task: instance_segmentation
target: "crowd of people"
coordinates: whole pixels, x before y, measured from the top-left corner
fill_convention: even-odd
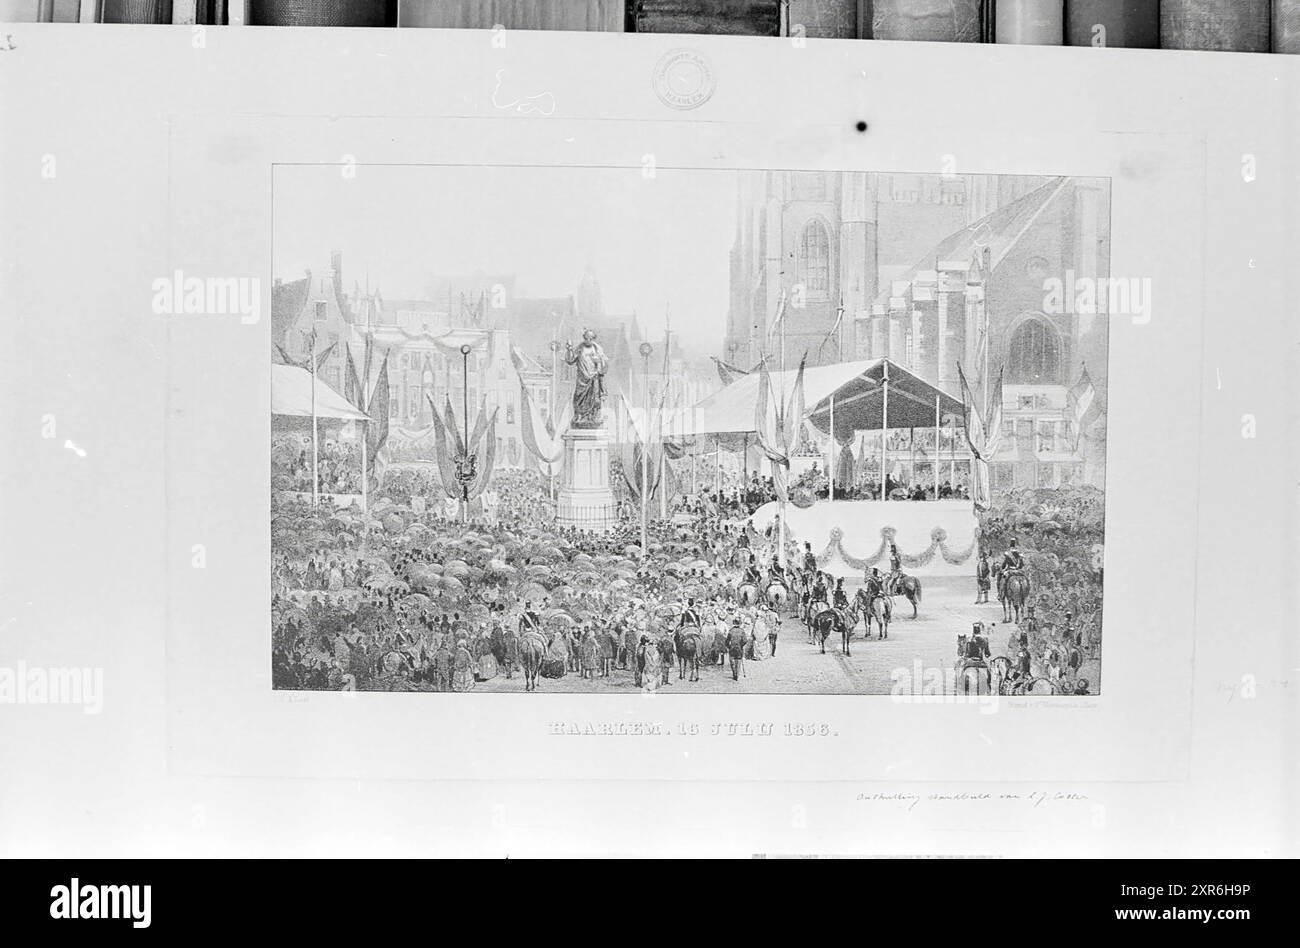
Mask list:
[[[727,587],[753,538],[742,524],[712,515],[687,528],[670,520],[651,523],[651,556],[639,558],[639,525],[631,521],[606,535],[554,527],[548,481],[534,472],[502,471],[494,480],[497,516],[462,522],[441,504],[398,503],[385,491],[366,514],[325,502],[317,508],[294,496],[282,496],[273,507],[273,684],[282,689],[466,690],[479,682],[519,675],[519,630],[536,621],[550,639],[544,676],[621,677],[641,686],[646,643],[658,653],[657,671],[664,670],[672,636],[689,609],[688,623],[701,630],[701,652],[706,665],[720,662],[730,643],[743,640],[742,660],[760,661],[775,654],[779,618],[764,606],[744,607],[728,598]]]
[[[315,462],[317,471],[317,489],[319,493],[331,495],[347,495],[360,493],[361,487],[359,442],[322,437]],[[274,437],[272,448],[272,485],[275,490],[311,493],[313,460],[310,435],[291,433]]]

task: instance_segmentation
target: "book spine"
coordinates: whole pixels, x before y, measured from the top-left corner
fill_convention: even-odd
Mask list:
[[[788,9],[789,34],[793,36],[801,35],[812,38],[831,38],[852,39],[861,38],[860,27],[864,7],[869,6],[869,0],[791,0]]]
[[[251,0],[248,4],[248,24],[261,26],[370,27],[383,27],[389,25],[387,13],[387,0]]]
[[[781,0],[631,0],[628,4],[628,31],[642,33],[683,33],[771,36],[780,35],[781,15]]]
[[[995,42],[1003,44],[1047,45],[1064,45],[1064,0],[996,0],[995,17]]]
[[[1300,54],[1300,0],[1274,0],[1272,11],[1272,51],[1277,53]]]
[[[405,28],[438,28],[491,29],[496,26],[516,30],[553,30],[619,32],[624,30],[625,13],[623,0],[489,0],[399,0],[397,26]]]
[[[1270,16],[1269,0],[1163,0],[1161,7],[1161,46],[1168,49],[1269,52]]]
[[[945,42],[981,42],[981,0],[873,0],[872,37],[876,39]]]
[[[1160,5],[1158,0],[1066,0],[1066,45],[1118,48],[1158,48],[1160,39]]]
[[[173,20],[172,0],[104,0],[102,22],[121,24],[171,24]]]

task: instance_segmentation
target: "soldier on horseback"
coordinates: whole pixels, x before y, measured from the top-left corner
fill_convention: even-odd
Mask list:
[[[999,599],[1004,601],[1007,581],[1014,574],[1028,579],[1024,567],[1024,559],[1023,554],[1018,548],[1016,538],[1010,538],[1008,547],[1001,560],[998,578]]]
[[[520,619],[520,633],[536,632],[541,633],[541,628],[542,624],[541,619],[533,609],[531,602],[525,602],[525,610]]]
[[[748,564],[745,569],[743,577],[743,583],[747,584],[751,584],[757,587],[761,585],[761,571],[755,556],[751,554]]]
[[[819,603],[828,604],[828,592],[823,573],[815,573],[815,581],[813,585],[810,602],[813,604]]]
[[[988,641],[984,634],[982,623],[973,623],[972,633],[969,638],[965,639],[961,656],[962,662],[962,670],[973,667],[983,669],[987,684],[991,687],[991,672],[988,666],[988,660],[990,653]]]
[[[832,605],[836,608],[847,608],[849,604],[848,596],[843,587],[843,578],[837,578],[835,582],[835,589],[833,595]]]
[[[806,576],[810,576],[815,575],[818,571],[818,565],[817,558],[812,549],[810,542],[805,541],[805,550],[803,556],[803,569]]]
[[[890,595],[894,595],[896,591],[898,582],[902,575],[902,568],[901,555],[898,550],[896,544],[891,541],[890,546],[890,573],[888,579],[887,588]]]
[[[787,586],[786,579],[785,568],[780,564],[778,556],[774,555],[769,570],[769,583],[780,583]]]
[[[696,607],[696,599],[690,598],[687,607],[683,612],[676,629],[680,630],[688,626],[702,627],[702,622]]]
[[[868,601],[885,595],[884,586],[884,578],[877,567],[872,567],[866,577],[865,585],[868,598]]]

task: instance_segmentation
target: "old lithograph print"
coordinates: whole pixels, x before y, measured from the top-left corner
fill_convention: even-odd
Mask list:
[[[737,171],[592,167],[372,166],[341,176],[338,165],[275,167],[271,410],[272,678],[275,689],[477,692],[597,692],[1023,695],[1098,694],[1101,686],[1108,314],[1141,311],[1144,288],[1109,280],[1110,182],[1100,178],[793,170]]]

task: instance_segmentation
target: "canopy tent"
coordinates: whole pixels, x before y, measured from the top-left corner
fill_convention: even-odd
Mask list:
[[[811,408],[807,416],[812,425],[824,434],[829,433],[833,416],[835,437],[841,443],[849,443],[856,431],[869,430],[936,427],[941,424],[963,424],[964,411],[961,401],[890,360],[881,359],[870,362],[864,370],[835,391],[833,405],[829,396]],[[887,418],[885,406],[885,377],[888,381]]]
[[[888,381],[888,429],[935,426],[937,413],[941,422],[961,424],[963,409],[962,402],[888,359],[837,363],[804,369],[805,417],[824,434],[829,433],[833,397],[835,435],[842,444],[850,440],[856,430],[878,430],[884,427],[884,399],[886,374]],[[669,419],[666,433],[671,439],[684,441],[705,436],[741,436],[755,433],[755,413],[759,388],[759,374],[741,376],[725,388]],[[777,397],[774,402],[788,397],[797,376],[797,370],[770,373],[771,390]]]
[[[313,412],[313,382],[311,373],[305,369],[283,364],[272,364],[272,415],[312,418]],[[347,421],[369,421],[366,415],[349,404],[345,398],[317,377],[315,381],[314,401],[315,417],[341,419]]]

